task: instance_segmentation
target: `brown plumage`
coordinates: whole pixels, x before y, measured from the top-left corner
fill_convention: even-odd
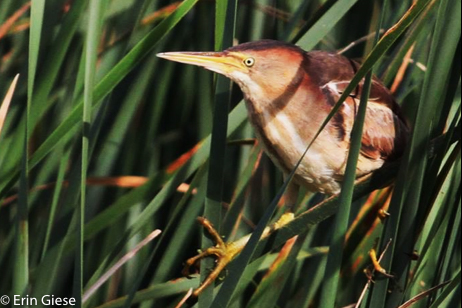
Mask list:
[[[272,160],[286,173],[290,172],[353,77],[359,66],[356,62],[334,53],[319,51],[306,52],[296,46],[276,41],[266,40],[238,45],[223,52],[191,53],[163,53],[158,56],[171,60],[201,66],[224,75],[236,82],[244,93],[250,121],[254,127],[257,137]],[[313,190],[329,194],[338,193],[345,170],[346,160],[349,148],[351,131],[358,107],[362,89],[362,82],[342,105],[340,109],[315,141],[297,170],[295,177],[296,182]],[[357,168],[357,178],[366,175],[381,167],[385,162],[399,157],[402,153],[407,140],[408,128],[399,108],[390,92],[378,79],[373,78],[363,134],[361,151]]]

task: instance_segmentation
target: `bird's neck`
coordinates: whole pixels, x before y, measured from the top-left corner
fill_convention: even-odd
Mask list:
[[[315,87],[306,75],[305,76],[296,83],[294,83],[278,96],[250,96],[246,95],[246,104],[248,111],[250,120],[255,130],[257,137],[269,155],[275,163],[279,165],[283,170],[290,171],[292,167],[292,161],[298,159],[314,136],[316,129],[312,129],[320,126],[328,111],[321,110],[317,104],[321,99],[319,87]],[[291,162],[285,166],[284,162]]]
[[[305,73],[293,78],[291,83],[287,85],[276,85],[272,88],[265,89],[265,92],[257,88],[243,90],[250,121],[256,129],[263,128],[275,121],[279,122],[284,121],[290,122],[298,130],[302,130],[301,126],[307,125],[312,126],[320,125],[325,118],[330,109],[318,102],[322,102],[323,96],[322,92],[319,86],[315,85]]]

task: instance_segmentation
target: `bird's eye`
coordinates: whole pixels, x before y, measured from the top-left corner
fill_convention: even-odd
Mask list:
[[[250,57],[248,58],[247,58],[242,62],[248,67],[252,67],[255,63],[255,59]]]

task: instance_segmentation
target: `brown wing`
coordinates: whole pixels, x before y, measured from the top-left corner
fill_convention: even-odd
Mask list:
[[[402,114],[391,93],[375,76],[371,87],[362,140],[361,154],[369,159],[387,161],[401,156],[404,149],[409,131],[406,121]],[[358,69],[359,64],[340,55],[321,51],[307,52],[309,63],[309,74],[318,84],[329,99],[332,104],[336,103]],[[356,116],[363,86],[361,82],[343,104],[333,121],[337,121],[336,127],[339,137],[343,135],[348,139]]]
[[[368,101],[368,105],[362,139],[361,153],[366,157],[373,159],[392,160],[401,156],[407,141],[408,133],[408,129],[405,123],[392,109],[378,101]],[[359,103],[358,99],[355,103]]]

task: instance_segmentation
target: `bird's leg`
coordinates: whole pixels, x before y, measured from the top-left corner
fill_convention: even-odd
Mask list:
[[[215,246],[208,248],[197,255],[187,260],[182,275],[189,276],[191,267],[195,265],[198,261],[206,257],[213,256],[217,257],[216,266],[202,283],[192,294],[196,297],[215,280],[221,272],[244,248],[250,238],[251,234],[249,234],[233,242],[225,243],[211,223],[205,218],[199,216],[198,220],[201,225],[206,229],[216,244]],[[294,219],[294,206],[296,202],[298,194],[298,187],[294,184],[290,184],[286,192],[284,202],[288,206],[289,211],[282,215],[276,222],[265,228],[261,238],[263,239],[269,236],[275,231],[282,228]]]
[[[295,212],[295,207],[297,202],[299,191],[300,186],[297,184],[292,180],[288,185],[288,186],[284,194],[284,204],[287,210],[286,214],[292,213],[293,215]]]

